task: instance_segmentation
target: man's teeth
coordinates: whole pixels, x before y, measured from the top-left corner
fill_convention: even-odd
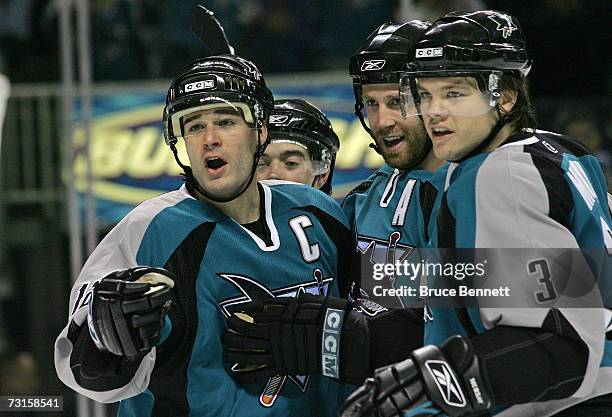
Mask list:
[[[382,139],[388,144],[394,144],[400,141],[402,137],[400,136],[389,136]]]
[[[434,128],[433,131],[434,133],[439,134],[446,134],[451,132],[447,129],[443,128]]]

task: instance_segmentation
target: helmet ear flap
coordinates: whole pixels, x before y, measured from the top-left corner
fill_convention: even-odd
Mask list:
[[[491,72],[488,78],[487,91],[491,94],[490,99],[490,105],[492,106],[496,105],[497,106],[499,105],[499,101],[501,97],[501,93],[499,85],[501,75],[495,72]]]
[[[264,117],[264,112],[260,104],[259,103],[255,103],[253,107],[254,109],[254,116],[255,120],[257,120],[258,125],[261,125],[261,121]]]

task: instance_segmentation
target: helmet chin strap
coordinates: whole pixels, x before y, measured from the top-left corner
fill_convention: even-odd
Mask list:
[[[261,122],[258,121],[257,135],[258,141],[257,149],[253,157],[253,162],[250,174],[246,181],[242,185],[239,192],[231,196],[222,198],[214,196],[205,190],[194,177],[191,167],[183,164],[180,160],[176,147],[174,143],[169,146],[177,163],[184,171],[183,175],[185,179],[187,187],[191,194],[195,194],[194,191],[200,194],[207,199],[219,203],[223,203],[231,201],[239,197],[246,191],[253,180],[256,173],[258,162],[268,143],[261,144]]]
[[[372,131],[367,125],[361,110],[363,109],[363,103],[359,102],[356,102],[354,107],[355,109],[355,114],[359,119],[362,126],[367,133],[371,136],[373,140],[376,140]],[[381,150],[375,142],[368,145],[375,151],[382,156]]]

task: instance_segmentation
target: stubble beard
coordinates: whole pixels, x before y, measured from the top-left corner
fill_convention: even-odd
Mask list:
[[[431,148],[429,138],[425,129],[423,126],[419,126],[403,131],[404,139],[407,149],[400,152],[390,151],[386,151],[383,145],[378,147],[382,150],[382,155],[386,163],[392,167],[402,170],[419,168],[418,166],[425,158]]]

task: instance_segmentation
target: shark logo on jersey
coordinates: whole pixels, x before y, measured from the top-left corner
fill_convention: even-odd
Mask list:
[[[496,30],[501,31],[504,39],[510,37],[514,31],[518,29],[516,25],[512,21],[511,17],[507,15],[503,14],[497,14],[494,16],[489,16],[487,17],[497,25]]]
[[[362,236],[358,236],[357,250],[364,255],[369,255],[369,260],[371,264],[396,264],[396,262],[403,262],[413,251],[414,247],[400,243],[401,235],[400,231],[394,231],[389,236],[387,241],[369,237]],[[393,282],[396,278],[395,273],[387,278]]]
[[[390,264],[394,265],[398,262],[402,262],[407,259],[414,249],[414,247],[400,243],[401,234],[398,230],[391,233],[386,241],[368,236],[358,236],[357,248],[362,257],[362,267],[367,270],[364,261],[371,265]],[[394,287],[398,277],[393,273],[377,283],[389,288]],[[362,279],[362,289],[366,291],[366,297],[371,298],[374,294],[368,293],[370,285],[366,285],[374,280],[369,276],[367,280]],[[389,305],[390,297],[386,297],[382,304],[386,307],[396,307],[395,305]],[[398,307],[405,306],[401,297],[398,297]]]
[[[295,297],[302,293],[306,293],[316,295],[327,295],[333,282],[333,277],[323,278],[323,272],[318,268],[313,271],[313,281],[297,284],[290,286],[271,290],[255,280],[246,276],[231,274],[217,274],[223,279],[229,282],[238,288],[243,295],[221,301],[219,305],[224,315],[228,317],[232,314],[241,310],[241,305],[254,300],[265,299],[272,297]],[[259,399],[261,405],[265,407],[269,407],[273,406],[287,380],[293,382],[302,392],[306,391],[310,377],[302,375],[289,375],[285,376],[276,376],[269,379]],[[231,369],[236,372],[240,372],[241,368],[240,364],[234,364]]]

